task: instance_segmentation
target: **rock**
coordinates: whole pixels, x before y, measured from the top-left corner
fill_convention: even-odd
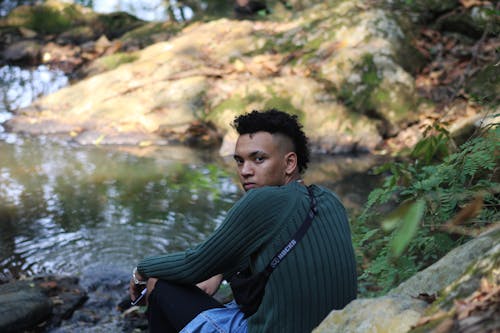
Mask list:
[[[386,296],[373,299],[358,299],[350,303],[341,311],[333,311],[312,333],[352,332],[365,332],[380,333],[407,332],[417,321],[423,313],[427,304],[423,301],[413,299],[409,297],[393,296]]]
[[[147,139],[125,140],[128,135],[134,136],[142,132],[150,143],[164,142],[163,136],[174,142],[179,141],[191,144],[199,142],[199,137],[192,136],[187,126],[196,122],[204,123],[211,120],[216,126],[217,132],[224,136],[223,147],[231,147],[233,143],[229,124],[237,114],[255,109],[279,108],[298,115],[311,137],[313,151],[325,153],[366,152],[375,150],[390,129],[412,118],[413,88],[409,75],[393,58],[404,59],[396,50],[403,47],[404,34],[386,11],[378,10],[366,11],[361,2],[342,2],[334,6],[324,6],[308,10],[305,15],[306,19],[297,19],[290,22],[258,22],[221,20],[192,24],[167,42],[155,44],[129,57],[117,55],[100,59],[82,71],[84,75],[95,75],[85,80],[38,100],[28,108],[19,110],[19,114],[6,125],[14,131],[32,133],[51,131],[47,127],[43,130],[39,124],[53,124],[50,128],[83,128],[73,140],[84,143],[103,143],[140,144]],[[373,24],[372,33],[365,36],[373,43],[359,54],[355,45],[334,48],[356,34],[347,33],[352,29],[361,31]],[[372,86],[364,85],[354,79],[358,75],[376,83]],[[352,63],[345,62],[346,70],[341,72],[339,59],[352,58]],[[218,134],[199,143],[218,144]],[[357,106],[345,102],[351,97],[362,102]],[[303,59],[294,52],[301,49],[309,55]],[[311,24],[317,25],[317,32],[308,36]],[[339,92],[339,86],[351,87],[350,91]],[[355,67],[361,70],[352,75],[348,69]],[[154,32],[157,25],[149,25]]]
[[[378,333],[407,332],[418,323],[423,314],[430,316],[442,312],[446,313],[457,300],[469,297],[478,290],[485,279],[497,289],[500,282],[500,274],[498,270],[500,263],[500,227],[496,226],[493,230],[487,232],[451,251],[440,260],[426,269],[418,273],[389,292],[386,296],[370,299],[358,299],[353,301],[340,311],[332,311],[322,323],[312,332],[317,333],[326,333],[341,332],[346,333],[371,332]],[[418,298],[431,299],[438,298],[431,306]],[[494,311],[484,315],[494,322],[496,315]],[[422,328],[417,332],[431,332],[429,328]],[[441,315],[436,322],[444,320]],[[494,328],[500,328],[498,321]]]
[[[20,27],[19,30],[19,31],[23,37],[24,38],[29,38],[27,39],[35,38],[37,35],[38,34],[34,31],[30,29],[24,27]]]
[[[481,70],[473,75],[468,81],[466,87],[467,92],[473,96],[473,97],[482,102],[487,102],[497,106],[498,107],[500,99],[500,65],[496,62],[490,64],[486,66]]]
[[[62,320],[68,318],[78,306],[80,306],[86,299],[86,293],[78,284],[78,279],[70,277],[59,277],[47,276],[43,277],[36,277],[20,281],[15,281],[0,285],[0,332],[18,332],[37,327],[49,327],[58,326]]]
[[[38,62],[40,58],[41,45],[38,42],[30,40],[25,40],[14,43],[8,46],[3,52],[3,57],[6,62],[10,62],[14,63],[25,62],[23,63],[33,64]]]
[[[460,0],[423,0],[417,1],[395,0],[392,1],[386,1],[397,7],[401,7],[414,11],[421,12],[422,14],[433,13],[441,13],[456,8]]]
[[[52,65],[61,66],[70,71],[78,67],[77,75],[88,78],[51,95],[38,99],[33,105],[21,110],[5,125],[12,131],[36,134],[46,133],[65,134],[78,132],[70,140],[88,144],[100,143],[129,145],[156,144],[183,142],[187,144],[198,143],[199,137],[190,137],[189,124],[211,122],[215,124],[217,135],[201,144],[218,144],[217,136],[223,136],[221,151],[231,153],[234,143],[234,132],[229,123],[239,114],[256,109],[278,108],[298,115],[310,137],[311,148],[314,152],[334,154],[396,150],[412,146],[421,138],[422,124],[433,106],[418,98],[413,75],[419,71],[423,58],[410,42],[413,36],[406,31],[415,30],[411,16],[403,11],[393,12],[388,9],[400,5],[403,9],[402,1],[389,1],[391,6],[355,1],[322,2],[282,21],[244,21],[223,19],[189,24],[153,23],[143,24],[126,15],[117,13],[104,17],[93,15],[84,16],[74,28],[91,25],[95,36],[101,36],[100,41],[85,42],[70,52],[66,61],[56,51],[44,53],[43,59]],[[435,13],[450,9],[457,1],[430,1],[420,4]],[[131,30],[116,40],[106,32],[116,25],[119,32],[127,23]],[[297,8],[318,1],[296,1]],[[163,39],[168,41],[156,43],[142,50],[137,49]],[[8,19],[13,22],[23,17],[17,14]]]
[[[62,45],[73,44],[81,44],[93,40],[95,37],[95,33],[93,27],[87,26],[78,26],[71,29],[60,34],[56,39],[57,43]]]
[[[356,151],[364,152],[373,150],[380,143],[382,138],[378,132],[377,127],[367,116],[350,113],[347,108],[325,92],[325,86],[313,79],[294,75],[288,76],[284,75],[280,77],[263,79],[247,79],[243,82],[238,78],[224,80],[214,83],[213,89],[219,92],[220,104],[214,105],[207,119],[214,122],[221,132],[225,133],[221,151],[228,154],[232,154],[237,136],[230,124],[235,115],[255,109],[278,108],[299,116],[310,139],[312,148],[315,152],[328,153],[340,153]]]
[[[332,32],[330,38],[325,38],[318,48],[317,56],[310,59],[318,66],[321,77],[330,81],[338,92],[339,97],[351,112],[368,115],[382,120],[386,124],[381,135],[391,135],[398,129],[401,124],[415,119],[416,114],[412,111],[418,106],[413,77],[409,74],[415,71],[421,60],[418,60],[418,52],[407,42],[408,37],[392,13],[383,9],[371,8],[360,9],[361,4],[356,2],[346,2],[328,11],[329,18],[322,21],[323,29],[329,27]]]
[[[155,43],[167,41],[181,31],[182,25],[169,21],[165,22],[150,22],[144,25],[129,31],[122,35],[119,40],[122,44],[121,51],[137,51]]]
[[[418,273],[389,292],[389,295],[406,295],[412,297],[416,297],[421,294],[435,294],[447,287],[465,273],[469,267],[482,258],[483,255],[500,243],[500,227],[494,230],[470,241],[463,245],[454,249],[437,262],[426,269]],[[496,251],[500,251],[500,247],[496,246]]]
[[[0,285],[0,331],[5,332],[18,332],[33,327],[46,320],[50,317],[52,310],[52,303],[48,297],[33,283],[26,281],[17,282]]]
[[[41,52],[42,56],[41,59],[44,64],[48,64],[56,66],[64,72],[69,74],[73,72],[77,67],[81,65],[83,61],[79,55],[81,49],[77,46],[71,45],[63,45],[57,44],[53,42],[49,42],[43,46]]]
[[[95,43],[94,48],[96,53],[101,54],[105,52],[107,48],[111,46],[111,43],[108,38],[104,35],[103,35],[99,37]]]
[[[498,14],[495,14],[495,8],[493,3],[489,2],[485,2],[484,4],[480,3],[473,4],[465,8],[461,8],[446,15],[439,19],[437,23],[437,28],[444,31],[456,32],[475,39],[479,38],[485,33],[492,36],[497,36],[500,32],[500,21],[498,18]]]

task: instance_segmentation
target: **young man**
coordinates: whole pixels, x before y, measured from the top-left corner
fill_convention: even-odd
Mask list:
[[[349,225],[345,210],[338,198],[332,192],[321,186],[311,185],[308,190],[301,178],[301,174],[306,170],[309,159],[307,140],[296,117],[277,110],[262,112],[254,111],[236,118],[233,124],[239,134],[234,155],[241,183],[246,193],[228,212],[224,221],[207,240],[195,247],[183,252],[160,255],[143,259],[138,265],[130,285],[131,299],[138,297],[137,282],[148,280],[148,316],[151,332],[300,332],[311,332],[332,309],[340,309],[356,297],[357,289],[356,263],[352,245]],[[208,295],[215,293],[223,277],[229,280],[238,272],[248,267],[256,274],[264,270],[271,260],[291,239],[304,222],[311,210],[310,188],[316,203],[316,212],[302,239],[298,241],[269,276],[262,301],[256,312],[246,318],[235,302],[223,306]]]

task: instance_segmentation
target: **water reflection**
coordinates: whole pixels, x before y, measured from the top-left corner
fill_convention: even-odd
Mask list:
[[[16,139],[15,135],[6,133],[2,125],[6,121],[12,118],[12,112],[18,109],[29,105],[40,96],[52,93],[69,84],[68,77],[61,71],[56,69],[52,69],[42,64],[41,66],[31,69],[22,68],[17,66],[6,66],[0,67],[0,140],[13,143]]]
[[[1,1],[0,2],[0,17],[6,16],[7,15],[15,8],[22,5],[28,5],[38,3],[42,1],[32,0],[3,0]]]
[[[19,108],[28,106],[38,97],[52,93],[67,85],[69,81],[66,75],[61,71],[57,69],[53,70],[44,65],[31,69],[26,69],[15,66],[6,66],[0,67],[0,98],[2,102],[0,105],[0,117],[5,117],[5,112],[11,112]],[[0,118],[1,123],[3,118]]]
[[[46,272],[76,274],[81,273],[83,268],[96,264],[127,268],[144,255],[155,253],[176,251],[198,243],[222,221],[224,213],[239,196],[239,189],[222,169],[207,161],[207,157],[185,160],[173,160],[142,158],[127,154],[86,147],[77,148],[48,141],[34,142],[26,140],[20,145],[0,144],[0,271],[4,278],[14,276],[21,272],[32,274]]]
[[[146,1],[126,0],[109,0],[105,1],[93,1],[92,8],[99,13],[108,13],[122,11],[127,12],[145,21],[164,21],[171,18],[177,21],[184,21],[192,19],[194,12],[190,7],[183,4],[182,2],[174,0],[167,1],[159,0]]]

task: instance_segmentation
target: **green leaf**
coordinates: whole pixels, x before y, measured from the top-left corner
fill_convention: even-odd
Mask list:
[[[399,257],[415,234],[421,219],[425,210],[425,202],[422,198],[414,202],[410,202],[401,206],[388,216],[382,223],[383,228],[386,230],[391,230],[396,229],[390,245],[392,252],[395,257]]]

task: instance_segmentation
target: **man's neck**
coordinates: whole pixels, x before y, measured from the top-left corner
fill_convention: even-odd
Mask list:
[[[303,185],[305,185],[303,180],[299,174],[295,174],[293,175],[292,175],[285,181],[285,185],[290,183],[293,182],[297,182]]]

